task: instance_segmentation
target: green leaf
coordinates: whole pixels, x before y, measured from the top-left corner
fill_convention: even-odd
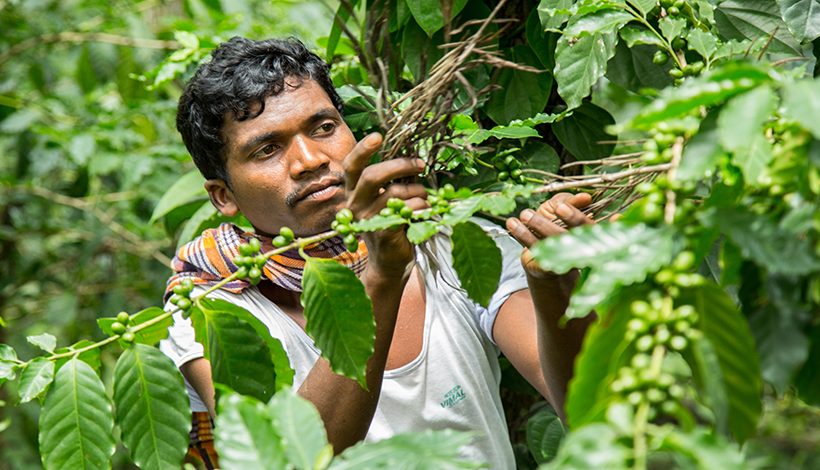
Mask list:
[[[54,351],[57,342],[56,337],[48,333],[44,333],[39,335],[33,336],[28,336],[26,339],[29,343],[37,347],[42,350],[50,353]]]
[[[820,36],[820,1],[816,0],[778,0],[779,5],[782,18],[795,38],[801,42],[812,41]]]
[[[573,15],[575,8],[576,0],[541,0],[537,9],[543,29],[555,29],[559,27]]]
[[[574,430],[567,435],[555,459],[545,466],[540,467],[541,470],[560,469],[591,469],[596,468],[619,469],[631,468],[627,463],[632,457],[633,451],[620,442],[616,433],[611,426],[597,423]]]
[[[586,35],[576,39],[563,35],[558,41],[555,52],[556,64],[554,71],[555,79],[558,84],[558,93],[565,101],[569,109],[574,109],[581,105],[582,99],[589,95],[591,87],[605,74],[607,62],[614,56],[618,38],[615,33],[598,33],[591,35]]]
[[[99,372],[101,365],[99,348],[93,348],[83,352],[78,355],[79,359],[87,364],[95,370]],[[91,340],[81,340],[69,347],[59,348],[54,351],[55,354],[62,354],[79,350],[94,344]],[[56,359],[55,368],[58,370],[69,361],[69,358]]]
[[[219,410],[214,431],[216,449],[219,456],[219,463],[222,468],[243,470],[269,468],[288,468],[282,445],[281,438],[274,427],[269,410],[264,404],[255,399],[234,393],[224,393],[219,400]]]
[[[647,13],[654,9],[658,3],[658,0],[628,0],[628,3],[632,5],[640,12],[643,17],[646,17]]]
[[[501,194],[487,194],[482,201],[481,210],[485,211],[497,216],[509,214],[514,211],[516,207],[516,203],[514,198]]]
[[[569,318],[584,317],[606,298],[617,287],[643,281],[648,273],[653,272],[670,261],[674,250],[673,233],[670,227],[654,228],[642,224],[631,226],[623,224],[612,223],[586,225],[560,235],[542,240],[531,248],[531,253],[542,269],[562,274],[573,268],[591,267],[588,277],[576,286],[565,315]]]
[[[614,118],[605,110],[589,101],[585,102],[575,109],[572,115],[556,123],[551,127],[554,133],[563,146],[579,160],[588,160],[606,157],[612,154],[617,137],[610,134],[605,130],[609,126],[615,124]]]
[[[699,130],[685,146],[677,176],[682,181],[695,181],[701,179],[717,165],[720,157],[723,153],[719,141],[717,123],[717,113],[712,112],[701,122]]]
[[[816,364],[820,363],[820,325],[814,325],[810,332],[810,346],[807,358],[802,368],[794,379],[794,383],[801,399],[814,406],[820,406],[820,374],[816,374]]]
[[[764,85],[735,97],[728,102],[720,113],[718,120],[718,127],[721,144],[728,151],[745,153],[751,147],[754,136],[762,136],[762,127],[774,111],[777,104],[775,95],[769,86]]]
[[[488,307],[492,296],[497,289],[500,278],[502,265],[502,255],[496,244],[482,228],[475,223],[467,221],[453,227],[452,244],[453,266],[463,287],[471,299],[480,305]]]
[[[775,1],[767,0],[723,0],[715,11],[715,23],[722,36],[731,39],[745,39],[772,38],[768,46],[769,52],[802,56],[800,44],[792,35],[780,15],[780,11]]]
[[[747,147],[734,154],[733,161],[741,170],[747,183],[752,186],[760,185],[762,182],[760,178],[773,158],[773,149],[772,145],[762,133],[754,136]]]
[[[553,173],[557,173],[561,164],[560,159],[555,150],[549,145],[543,142],[536,140],[531,140],[520,150],[520,155],[525,162],[524,167]],[[514,209],[510,209],[510,211],[505,213],[510,213]]]
[[[680,299],[681,303],[693,305],[699,314],[699,328],[714,348],[720,366],[728,403],[728,421],[730,430],[741,443],[753,434],[761,411],[761,390],[760,369],[753,339],[747,322],[724,290],[715,284],[707,283],[696,288],[682,291]]]
[[[0,381],[7,380],[13,380],[16,376],[16,370],[18,367],[17,363],[18,359],[16,352],[11,346],[4,344],[0,344]]]
[[[692,342],[691,355],[685,356],[691,367],[698,389],[701,400],[714,414],[715,421],[714,425],[717,431],[728,435],[728,399],[722,371],[714,346],[708,338],[701,338]]]
[[[287,461],[296,468],[307,469],[313,469],[329,444],[324,426],[318,411],[312,403],[300,397],[290,390],[284,390],[273,397],[268,405],[268,411],[272,417],[275,431],[281,438],[281,443]]]
[[[414,18],[419,25],[426,33],[430,37],[445,25],[445,20],[442,5],[442,0],[405,0],[408,7]],[[468,0],[444,0],[451,4],[452,9],[449,16],[450,21],[463,9]]]
[[[173,324],[173,320],[171,316],[168,317],[153,324],[135,333],[135,342],[150,345],[154,345],[168,336],[168,330]],[[154,319],[159,316],[166,314],[160,307],[150,307],[135,314],[131,317],[130,324],[133,327],[140,325]]]
[[[687,26],[687,22],[680,18],[674,18],[667,16],[660,19],[658,23],[660,29],[664,37],[669,41],[671,41],[682,35]]]
[[[458,201],[458,203],[451,208],[450,212],[443,216],[442,221],[445,225],[454,226],[465,222],[477,212],[481,210],[483,202],[484,195],[480,194]]]
[[[220,214],[210,201],[205,201],[184,224],[179,234],[177,242],[177,249],[189,242],[201,234],[205,229],[217,227],[222,222],[229,219]]]
[[[662,449],[671,449],[678,455],[682,455],[689,458],[696,465],[692,468],[705,469],[742,470],[749,468],[748,462],[744,461],[744,457],[735,444],[724,439],[710,430],[700,427],[688,432],[675,428],[663,436]]]
[[[267,326],[263,323],[255,316],[245,309],[233,303],[220,299],[210,298],[202,299],[201,304],[205,306],[209,309],[233,316],[242,321],[250,325],[256,333],[264,342],[270,353],[270,361],[274,366],[276,378],[276,391],[291,386],[295,372],[291,367],[288,357],[280,340],[271,336],[270,331]]]
[[[114,421],[111,404],[105,393],[104,385],[91,367],[84,362],[73,358],[60,369],[47,396],[40,415],[39,424],[39,446],[42,462],[45,469],[111,469],[110,459],[116,449],[113,434]]]
[[[795,120],[811,132],[816,139],[820,139],[820,107],[820,79],[815,78],[814,80],[807,80],[789,83],[786,83],[783,89],[783,100],[784,116]]]
[[[489,135],[501,139],[509,138],[510,139],[521,139],[531,137],[539,137],[540,135],[536,130],[529,127],[519,126],[497,126],[489,131]]]
[[[142,469],[163,469],[181,466],[187,452],[191,422],[191,413],[188,398],[180,372],[169,358],[153,347],[142,344],[133,344],[118,358],[114,372],[114,398],[116,405],[116,420],[122,432],[122,441],[129,450],[133,462]]]
[[[690,29],[686,37],[689,48],[697,52],[706,59],[710,59],[717,50],[718,43],[716,38],[712,33],[698,29]]]
[[[163,217],[175,209],[196,201],[207,199],[207,192],[203,187],[204,180],[198,170],[194,170],[185,174],[176,181],[162,196],[155,207],[149,222],[152,223]]]
[[[525,29],[527,43],[540,62],[541,68],[547,70],[551,70],[554,66],[554,59],[553,55],[554,47],[554,39],[546,34],[541,24],[537,9],[532,9],[527,19]]]
[[[375,442],[362,442],[345,450],[330,466],[330,470],[385,469],[425,470],[429,469],[446,470],[476,468],[482,467],[479,463],[463,460],[459,450],[470,442],[472,436],[467,433],[450,430],[426,430],[420,432],[401,434]]]
[[[622,28],[619,32],[620,37],[625,41],[627,46],[632,47],[639,45],[651,45],[660,47],[664,46],[664,42],[648,29],[645,27],[629,26]]]
[[[372,304],[366,293],[362,283],[351,270],[331,259],[307,258],[302,281],[303,292],[301,298],[306,320],[305,330],[314,340],[334,372],[357,380],[362,387],[366,387],[366,363],[373,353],[375,337],[375,323]]]
[[[402,225],[407,223],[406,219],[394,214],[388,216],[376,215],[367,219],[356,221],[350,224],[353,229],[357,232],[375,232]]]
[[[783,229],[766,215],[759,215],[741,208],[717,208],[700,216],[710,226],[717,227],[730,238],[741,250],[745,258],[751,259],[770,272],[789,275],[806,275],[820,268],[820,262],[814,253],[810,240],[791,233]]]
[[[749,63],[730,63],[699,78],[687,80],[679,88],[669,88],[663,91],[660,97],[644,108],[632,121],[627,127],[642,129],[651,127],[658,122],[663,121],[689,113],[703,106],[710,106],[718,104],[734,96],[756,87],[763,83],[771,81],[768,70]]]
[[[604,34],[615,33],[625,24],[634,19],[633,15],[623,10],[615,9],[602,9],[586,15],[572,17],[563,32],[563,34],[575,37],[583,35]]]
[[[39,357],[30,361],[21,374],[20,384],[18,391],[20,398],[20,403],[25,403],[37,397],[47,389],[54,379],[54,363],[46,358]]]
[[[488,116],[498,124],[506,124],[513,120],[526,118],[534,115],[543,112],[547,104],[552,84],[552,76],[549,72],[536,73],[508,68],[501,69],[495,82],[500,88],[492,93],[484,108]],[[529,47],[519,44],[512,49],[512,60],[517,63],[528,65],[538,68],[541,63]]]
[[[621,291],[612,307],[602,315],[589,329],[584,340],[581,351],[576,359],[575,372],[569,384],[566,406],[568,423],[573,428],[578,428],[603,417],[604,406],[613,397],[609,385],[614,378],[618,368],[621,354],[626,344],[624,337],[627,330],[626,326],[631,317],[630,303],[637,295],[624,295],[626,291]]]
[[[526,429],[526,439],[528,448],[538,464],[540,464],[551,461],[556,455],[560,444],[566,432],[563,424],[553,408],[547,405],[540,408],[537,413],[531,416],[527,422]]]
[[[271,359],[271,353],[265,342],[250,324],[229,313],[218,309],[221,304],[212,305],[213,299],[199,299],[190,317],[196,333],[196,341],[204,346],[204,357],[210,360],[213,382],[227,386],[239,393],[251,396],[264,401],[268,400],[275,390],[275,369]]]
[[[335,56],[335,52],[341,38],[342,30],[341,25],[345,25],[351,15],[351,9],[355,9],[359,2],[359,0],[354,0],[348,3],[340,3],[340,4],[333,18],[333,25],[328,38],[326,52],[326,60],[328,63],[332,63]]]
[[[672,85],[672,79],[668,74],[671,64],[662,65],[653,64],[653,56],[657,50],[657,46],[635,44],[632,48],[623,42],[619,42],[616,48],[616,53],[607,65],[607,79],[631,91],[640,93],[646,88],[662,89]]]
[[[419,244],[430,238],[438,232],[438,224],[433,221],[422,221],[409,224],[407,231],[407,237],[410,242],[414,244]]]

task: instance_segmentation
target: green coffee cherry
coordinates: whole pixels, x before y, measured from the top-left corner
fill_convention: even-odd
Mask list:
[[[679,351],[686,349],[688,342],[685,337],[676,335],[671,338],[669,344],[672,349]]]
[[[289,241],[289,242],[293,240],[295,237],[295,235],[291,228],[285,226],[280,229],[279,235],[283,237]]]
[[[636,342],[636,348],[638,351],[645,352],[651,349],[654,345],[654,338],[649,335],[644,335],[639,338]]]
[[[683,251],[677,255],[672,264],[672,266],[675,270],[682,271],[687,271],[693,268],[695,263],[695,256],[693,252],[686,250],[688,251]]]
[[[671,44],[674,50],[683,50],[687,45],[687,41],[682,37],[677,37],[672,40]]]
[[[117,318],[117,322],[127,326],[130,321],[130,316],[128,313],[123,311],[123,312],[118,313]]]
[[[281,248],[286,246],[291,243],[282,235],[277,235],[277,236],[273,238],[272,242],[273,246],[277,248]]]
[[[262,276],[261,270],[257,267],[253,266],[255,267],[250,268],[248,272],[248,275],[250,283],[254,285],[258,284],[261,280],[261,276]]]
[[[668,71],[668,75],[671,77],[675,79],[679,79],[683,77],[685,73],[681,70],[677,68],[673,68]]]
[[[399,214],[402,218],[409,219],[411,218],[413,214],[413,210],[409,207],[408,206],[404,206],[400,209]]]
[[[186,298],[184,298],[175,304],[181,310],[185,311],[189,310],[192,306],[192,301]]]
[[[404,206],[405,208],[405,201],[402,200],[398,198],[390,198],[387,202],[387,208],[388,208],[394,211],[400,211]]]
[[[136,338],[134,333],[130,331],[126,331],[121,335],[120,339],[126,343],[130,343],[129,344],[134,342]]]
[[[502,171],[498,173],[498,180],[501,181],[507,181],[509,178],[510,177],[509,172],[506,171]]]
[[[348,251],[352,253],[358,251],[358,240],[354,234],[349,234],[343,237],[344,242]]]
[[[659,65],[663,65],[667,63],[669,59],[669,57],[664,51],[660,50],[657,50],[653,56],[652,60],[654,64]]]
[[[126,325],[118,321],[116,321],[111,325],[111,329],[114,334],[118,334],[119,335],[123,334],[126,330]]]
[[[379,214],[384,217],[388,217],[393,215],[394,213],[395,212],[391,209],[387,207],[386,207],[382,209]]]
[[[341,224],[350,224],[353,220],[353,214],[351,210],[347,208],[342,208],[336,215],[335,219]]]

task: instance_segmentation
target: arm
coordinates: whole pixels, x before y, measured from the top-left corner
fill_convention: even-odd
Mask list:
[[[215,419],[215,392],[211,376],[211,369],[209,361],[204,358],[200,357],[187,362],[180,366],[180,370],[188,382],[195,390],[206,406],[212,419]]]
[[[518,370],[548,399],[562,417],[568,381],[572,378],[574,360],[580,350],[586,330],[596,316],[590,315],[582,319],[571,319],[564,328],[558,324],[568,305],[570,294],[577,279],[577,272],[560,275],[542,271],[533,260],[529,251],[525,248],[522,258],[530,290],[514,293],[500,309],[493,332],[496,341],[500,348]],[[585,194],[576,195],[560,194],[541,205],[538,211],[523,211],[521,218],[508,218],[507,227],[511,234],[527,248],[540,239],[561,233],[566,230],[553,222],[561,218],[568,228],[591,222],[578,208],[588,205],[591,199]]]
[[[312,402],[317,407],[326,427],[329,440],[337,453],[363,439],[366,435],[377,406],[385,367],[400,303],[414,257],[414,249],[407,239],[404,229],[362,234],[368,249],[368,266],[362,279],[367,293],[372,300],[376,325],[374,352],[367,364],[366,374],[367,390],[363,390],[357,382],[333,373],[326,360],[320,359],[310,372],[299,390],[299,394]],[[357,219],[365,219],[377,214],[391,197],[400,198],[415,210],[426,206],[426,192],[421,185],[391,183],[392,181],[417,175],[424,167],[420,160],[397,159],[366,166],[371,157],[381,145],[381,136],[373,134],[360,141],[344,161],[345,181],[349,207]]]

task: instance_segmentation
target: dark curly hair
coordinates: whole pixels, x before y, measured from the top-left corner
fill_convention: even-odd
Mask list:
[[[285,79],[291,77],[314,80],[326,91],[336,109],[342,114],[343,103],[329,78],[329,66],[315,54],[309,51],[302,42],[294,38],[256,41],[234,36],[228,41],[221,44],[213,51],[211,61],[201,65],[187,85],[179,102],[176,122],[177,128],[195,164],[206,179],[221,179],[230,185],[223,155],[224,143],[221,132],[224,121],[229,114],[238,121],[254,118],[263,112],[265,99],[281,93],[285,85]]]

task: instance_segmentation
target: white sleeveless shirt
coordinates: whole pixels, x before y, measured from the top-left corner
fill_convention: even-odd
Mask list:
[[[527,288],[526,279],[519,260],[521,246],[502,229],[481,219],[473,219],[493,238],[503,253],[503,269],[498,291],[493,296],[489,308],[485,309],[472,302],[460,287],[452,265],[450,240],[438,235],[416,250],[416,260],[425,282],[426,306],[422,349],[418,357],[402,367],[385,371],[379,401],[366,440],[377,441],[397,434],[432,429],[450,429],[472,432],[475,437],[470,445],[461,449],[462,455],[469,460],[486,463],[493,469],[514,469],[515,463],[499,393],[500,373],[497,348],[492,339],[492,328],[499,308],[513,292]],[[305,332],[289,317],[255,288],[248,288],[239,295],[217,290],[211,296],[229,301],[246,309],[266,324],[271,334],[282,342],[295,371],[293,389],[298,389],[319,356],[319,352]],[[160,343],[160,349],[179,366],[203,355],[202,346],[196,343],[190,321],[175,315],[175,324],[169,331],[169,337]],[[205,406],[192,387],[186,382],[193,411],[206,411]]]

